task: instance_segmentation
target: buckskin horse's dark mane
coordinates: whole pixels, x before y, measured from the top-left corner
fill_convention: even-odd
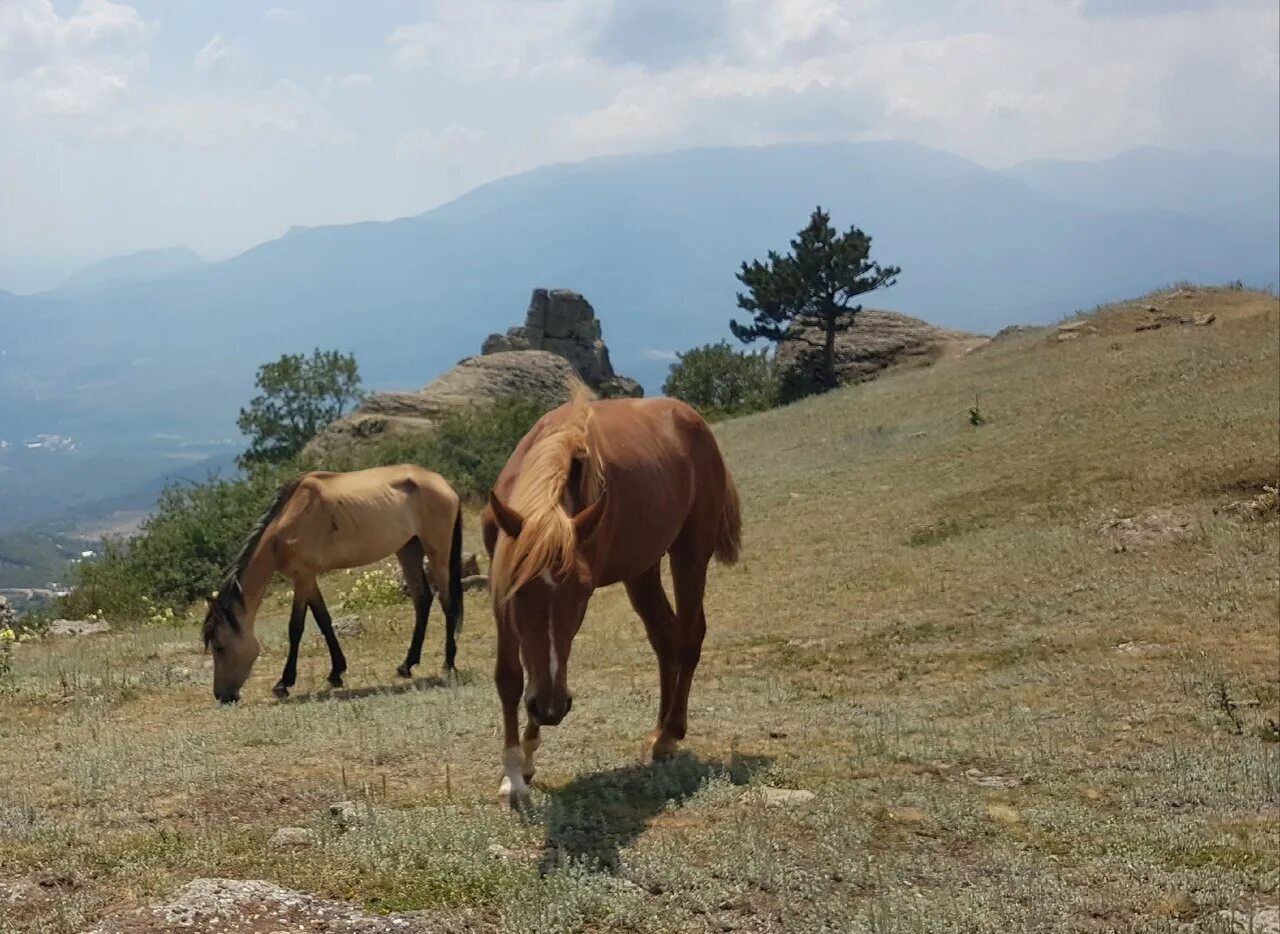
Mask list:
[[[293,480],[280,486],[273,500],[267,509],[259,518],[246,537],[229,570],[223,579],[211,604],[202,629],[202,638],[207,647],[217,626],[224,622],[238,633],[240,626],[234,610],[237,604],[243,607],[243,591],[240,578],[256,551],[266,529],[278,516],[303,477],[299,476]]]

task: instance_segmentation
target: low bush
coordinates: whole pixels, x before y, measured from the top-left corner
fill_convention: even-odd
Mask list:
[[[124,542],[107,542],[101,555],[77,565],[73,591],[59,603],[59,614],[78,619],[97,612],[113,617],[135,618],[168,607],[181,607],[214,590],[253,524],[269,504],[278,486],[297,474],[296,464],[261,469],[245,477],[231,479],[213,478],[201,484],[171,485],[161,493],[154,513],[145,520],[137,533]]]
[[[778,385],[774,364],[765,351],[753,353],[736,350],[725,340],[679,353],[677,362],[672,364],[663,388],[665,394],[682,400],[695,407],[708,421],[766,410],[778,404]]]
[[[342,599],[341,605],[344,610],[373,610],[395,605],[407,601],[402,589],[402,581],[399,571],[393,571],[385,567],[375,567],[362,572],[355,580]]]
[[[58,614],[79,619],[97,612],[111,618],[142,619],[156,623],[172,621],[172,612],[213,591],[256,520],[268,506],[277,488],[307,468],[346,470],[399,463],[415,463],[442,474],[466,501],[482,502],[517,443],[545,411],[545,406],[516,398],[488,407],[446,415],[430,438],[363,446],[344,456],[319,463],[265,465],[237,478],[210,478],[206,483],[169,486],[160,496],[155,511],[129,540],[105,544],[102,554],[77,566],[73,591],[59,602]],[[399,592],[384,594],[369,581],[370,594],[355,593],[357,601],[399,600]]]
[[[344,454],[328,458],[320,465],[327,469],[346,470],[402,463],[418,464],[444,476],[463,499],[476,504],[484,501],[510,455],[521,439],[547,410],[545,405],[532,401],[512,398],[499,401],[492,405],[448,413],[437,422],[435,432],[427,438],[391,440],[381,444],[358,447]]]

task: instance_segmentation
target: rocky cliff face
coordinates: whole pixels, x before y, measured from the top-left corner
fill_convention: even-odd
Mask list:
[[[857,314],[851,327],[836,334],[836,370],[839,383],[844,384],[869,380],[890,368],[928,365],[943,357],[965,353],[988,342],[989,338],[982,335],[938,327],[920,319],[890,311],[865,310]],[[787,339],[778,345],[777,361],[785,395],[801,396],[819,385],[824,343],[822,328],[816,323],[801,319],[790,328]]]
[[[355,412],[329,426],[309,444],[305,453],[322,460],[355,444],[373,440],[421,437],[430,433],[444,413],[512,397],[540,402],[549,409],[568,400],[568,384],[576,375],[603,397],[641,396],[644,390],[633,380],[614,373],[595,312],[583,296],[567,290],[534,289],[524,326],[510,328],[504,335],[492,335],[484,341],[481,355],[466,358],[419,391],[385,392],[369,395]]]
[[[483,355],[515,351],[542,350],[558,355],[570,362],[580,377],[603,397],[641,397],[644,391],[635,380],[615,374],[610,361],[607,347],[602,339],[601,326],[592,306],[581,294],[569,290],[540,288],[533,291],[524,324],[507,330],[505,334],[492,334],[484,341],[481,351]]]

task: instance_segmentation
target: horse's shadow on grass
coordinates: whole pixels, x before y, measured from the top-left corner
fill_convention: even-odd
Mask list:
[[[447,676],[421,676],[385,684],[373,685],[357,688],[325,688],[302,693],[293,693],[279,701],[283,704],[355,700],[377,696],[393,696],[419,691],[461,686],[473,683],[474,677],[471,673],[456,671]]]
[[[732,755],[728,762],[705,761],[690,753],[682,751],[672,758],[652,765],[640,764],[585,775],[550,793],[550,801],[546,809],[546,838],[539,874],[575,864],[595,871],[614,872],[619,868],[621,849],[637,841],[657,816],[672,806],[681,807],[710,779],[719,778],[745,786],[756,772],[770,763],[769,757]]]

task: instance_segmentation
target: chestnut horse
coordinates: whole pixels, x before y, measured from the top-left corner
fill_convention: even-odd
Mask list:
[[[740,513],[737,492],[708,424],[687,404],[670,398],[593,401],[580,385],[570,402],[546,414],[519,443],[499,477],[482,519],[485,545],[491,557],[490,585],[498,636],[495,680],[503,711],[504,747],[500,798],[513,806],[527,799],[541,727],[557,725],[572,707],[567,678],[571,647],[594,589],[622,581],[657,657],[660,679],[659,722],[646,741],[654,759],[672,755],[686,734],[688,697],[706,629],[703,599],[708,564],[713,556],[725,564],[737,560],[740,542]],[[674,612],[661,583],[660,563],[669,554],[676,606]],[[521,742],[517,712],[522,693],[529,720]]]
[[[294,589],[289,628],[289,651],[282,676],[272,691],[285,698],[296,681],[298,651],[308,609],[312,612],[329,650],[332,667],[327,681],[339,687],[347,665],[316,580],[325,571],[363,566],[396,553],[415,607],[415,625],[408,652],[397,674],[408,678],[420,657],[433,595],[424,572],[424,556],[441,597],[446,619],[445,671],[454,669],[457,633],[464,613],[461,583],[461,513],[459,497],[442,476],[414,465],[399,465],[342,473],[312,471],[281,487],[269,508],[249,533],[234,564],[209,604],[203,628],[204,643],[213,653],[215,699],[226,704],[236,701],[261,648],[254,634],[254,620],[272,576],[278,572],[293,580]]]

